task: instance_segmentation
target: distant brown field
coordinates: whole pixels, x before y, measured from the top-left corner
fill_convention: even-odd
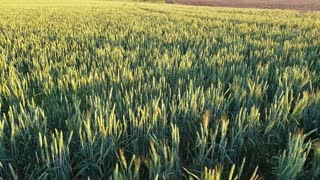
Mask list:
[[[320,9],[320,0],[166,0],[167,3],[178,4],[190,5],[207,6],[227,7],[244,8],[253,8],[274,9],[287,9],[304,10],[319,11]]]

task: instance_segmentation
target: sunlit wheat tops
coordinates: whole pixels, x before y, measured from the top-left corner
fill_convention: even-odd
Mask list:
[[[307,12],[211,8],[125,2],[90,1],[46,3],[27,3],[23,6],[0,0],[0,177],[4,179],[200,179],[216,180],[223,179],[233,180],[238,179],[320,179],[320,147],[318,139],[320,131],[320,12]]]

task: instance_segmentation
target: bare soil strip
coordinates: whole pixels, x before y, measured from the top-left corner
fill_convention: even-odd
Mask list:
[[[272,9],[290,9],[308,11],[320,11],[320,0],[166,0],[167,3],[176,4],[207,6],[226,7],[245,8],[251,8]]]

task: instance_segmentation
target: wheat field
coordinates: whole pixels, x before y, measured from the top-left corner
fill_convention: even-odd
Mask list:
[[[198,7],[171,5],[160,3],[74,0],[70,1],[46,0],[11,1],[0,0],[0,176],[4,179],[208,179],[212,180],[227,179],[231,180],[242,179],[318,179],[320,174],[320,79],[320,12],[312,12]]]

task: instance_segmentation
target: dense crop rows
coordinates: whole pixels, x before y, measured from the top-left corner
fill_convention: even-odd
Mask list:
[[[159,178],[229,179],[269,177],[281,179],[308,178],[318,178],[320,173],[320,146],[317,142],[320,132],[320,14],[310,12],[243,10],[212,8],[197,8],[150,4],[118,3],[96,3],[83,5],[67,5],[57,4],[38,7],[30,5],[26,8],[0,7],[0,176],[4,178],[83,179],[105,179],[109,177],[114,179]]]

